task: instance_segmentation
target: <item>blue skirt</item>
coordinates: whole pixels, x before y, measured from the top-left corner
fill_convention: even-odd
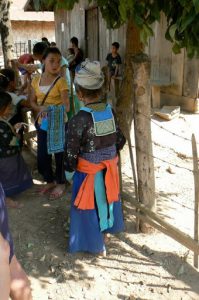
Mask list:
[[[74,175],[73,182],[72,200],[70,214],[70,224],[69,247],[69,252],[73,253],[76,252],[84,252],[97,253],[101,252],[105,250],[104,237],[104,233],[116,233],[120,232],[124,230],[124,225],[121,201],[115,202],[113,210],[114,219],[114,223],[113,227],[103,232],[100,231],[99,220],[97,209],[89,210],[82,210],[78,209],[74,206],[74,202],[79,190],[82,183],[86,176],[86,174],[78,171],[76,171]]]
[[[31,187],[33,183],[32,180],[31,174],[21,154],[19,152],[18,154],[8,157],[0,159],[0,181],[4,190],[6,197],[11,197],[16,195],[22,192]]]

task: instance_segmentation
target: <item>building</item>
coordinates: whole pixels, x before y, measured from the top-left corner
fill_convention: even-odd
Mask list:
[[[11,6],[10,11],[10,15],[12,28],[15,47],[15,52],[17,56],[18,56],[28,51],[28,39],[33,43],[37,42],[35,41],[40,41],[43,36],[47,37],[51,41],[55,41],[55,27],[54,16],[53,12],[24,12],[24,8],[27,1],[25,0],[13,0]]]
[[[150,57],[152,62],[151,69],[152,101],[154,106],[166,104],[171,105],[180,105],[183,109],[194,112],[199,110],[198,102],[199,94],[199,60],[196,58],[189,60],[184,49],[181,54],[175,55],[172,51],[172,44],[165,39],[166,20],[163,15],[160,23],[154,24],[154,36],[150,39],[149,44],[146,50]],[[106,24],[101,15],[99,8],[92,3],[90,5],[87,0],[81,0],[74,7],[73,11],[59,10],[55,12],[55,32],[57,44],[64,54],[69,46],[70,37],[75,36],[79,39],[81,48],[85,51],[85,56],[93,60],[100,60],[103,66],[112,42],[117,41],[121,44],[120,53],[124,58],[126,43],[126,25],[116,30],[111,30],[107,29]],[[34,10],[33,0],[28,0],[28,10]]]

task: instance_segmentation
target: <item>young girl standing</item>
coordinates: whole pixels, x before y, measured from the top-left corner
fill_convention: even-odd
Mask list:
[[[69,111],[70,107],[68,95],[68,87],[66,81],[63,77],[60,77],[61,60],[62,58],[61,53],[58,48],[53,47],[46,49],[46,50],[43,56],[44,72],[33,79],[32,84],[31,98],[30,101],[36,117],[36,124],[38,141],[38,151],[37,155],[38,169],[47,184],[41,189],[41,195],[50,192],[50,199],[56,199],[62,196],[64,192],[64,186],[65,180],[63,164],[63,147],[60,145],[64,143],[64,127],[67,121],[67,112]],[[52,154],[54,154],[56,167],[55,174],[53,173],[52,164]]]
[[[75,171],[73,179],[73,186],[70,216],[70,226],[69,251],[73,253],[76,252],[105,253],[104,233],[116,233],[123,230],[124,226],[119,188],[118,159],[118,153],[123,147],[125,143],[125,138],[118,125],[114,112],[110,106],[101,102],[102,87],[104,83],[104,79],[98,62],[84,61],[76,71],[75,78],[75,85],[78,97],[85,105],[69,122],[68,127],[66,147],[66,160],[65,162],[66,170],[70,172]]]

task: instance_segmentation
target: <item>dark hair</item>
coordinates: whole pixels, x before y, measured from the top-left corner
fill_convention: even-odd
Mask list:
[[[120,44],[118,42],[114,42],[113,44],[112,42],[112,46],[113,46],[117,49],[121,48],[120,47]]]
[[[44,42],[48,42],[48,39],[46,37],[42,37],[41,41],[42,40]]]
[[[0,72],[0,89],[1,91],[5,91],[8,87],[10,82],[13,81],[15,81],[15,72],[10,68],[4,68],[6,69],[1,69]]]
[[[78,39],[77,37],[72,37],[70,40],[70,42],[76,46],[77,48],[78,46],[78,42],[79,44]]]
[[[39,42],[35,44],[33,48],[33,55],[43,55],[43,54],[48,47],[49,46],[45,43],[47,42]]]
[[[76,83],[75,82],[75,86],[76,92],[80,92],[82,93],[84,97],[91,99],[93,99],[100,98],[102,95],[102,88],[93,90],[86,89],[82,87]]]
[[[52,47],[56,47],[56,42],[51,42],[50,45]]]
[[[10,103],[11,105],[12,100],[11,96],[7,93],[3,91],[0,91],[0,112],[4,112],[4,111],[7,107]]]
[[[42,39],[42,43],[43,42],[47,44],[47,46],[50,46],[50,43],[46,37],[42,37],[41,41]]]
[[[61,56],[62,56],[61,52],[60,51],[57,47],[50,47],[48,48],[47,48],[43,54],[43,55],[42,59],[46,59],[49,54],[57,54]]]

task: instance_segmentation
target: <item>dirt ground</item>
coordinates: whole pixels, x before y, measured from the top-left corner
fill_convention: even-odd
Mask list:
[[[20,210],[9,210],[10,224],[15,244],[16,254],[29,276],[32,287],[34,300],[44,300],[49,299],[58,300],[77,299],[99,300],[126,299],[159,300],[163,299],[178,300],[199,299],[199,280],[198,271],[193,268],[193,255],[185,248],[168,237],[158,232],[151,235],[137,234],[135,228],[135,219],[132,214],[134,209],[129,201],[123,198],[126,231],[115,236],[111,236],[107,245],[107,258],[102,258],[86,254],[71,255],[67,251],[70,200],[72,187],[68,187],[66,195],[63,199],[56,201],[50,201],[45,197],[36,196],[35,191],[42,182],[37,174],[35,159],[29,152],[25,151],[23,155],[33,170],[34,188],[17,197],[25,206]],[[181,114],[179,118],[168,122],[153,118],[152,126],[153,146],[154,156],[169,162],[167,164],[155,158],[156,193],[158,213],[169,222],[186,233],[193,234],[193,205],[194,201],[193,174],[185,169],[175,167],[169,163],[192,169],[192,161],[191,142],[178,138],[157,126],[157,124],[189,139],[194,131],[199,142],[199,132],[198,127],[199,115]],[[134,196],[132,177],[127,149],[123,153],[123,178],[125,191]]]

